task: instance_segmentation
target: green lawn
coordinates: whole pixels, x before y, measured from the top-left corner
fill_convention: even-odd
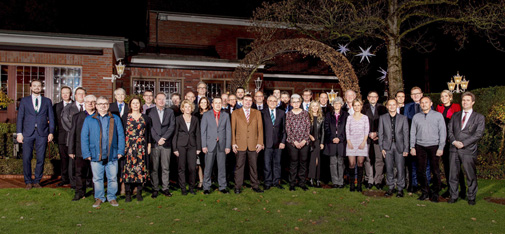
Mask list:
[[[180,191],[175,191],[172,198],[161,196],[154,200],[144,192],[145,201],[125,203],[123,199],[119,199],[120,207],[113,207],[106,203],[99,209],[92,208],[93,200],[89,198],[76,202],[72,202],[73,192],[69,189],[54,189],[46,188],[27,191],[23,189],[0,189],[0,233],[107,233],[202,233],[274,233],[278,232],[327,233],[505,233],[505,206],[487,202],[484,197],[505,197],[505,181],[480,180],[476,206],[469,206],[466,201],[459,200],[456,204],[438,203],[417,200],[418,194],[401,198],[376,198],[350,192],[346,189],[312,189],[306,192],[299,189],[294,192],[274,188],[262,194],[254,193],[248,188],[241,195],[221,194],[217,191],[205,197],[200,191],[197,195],[180,196]]]

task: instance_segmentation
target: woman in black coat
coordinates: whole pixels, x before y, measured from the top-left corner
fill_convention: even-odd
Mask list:
[[[309,108],[309,115],[311,123],[310,132],[310,140],[309,147],[310,145],[311,156],[309,166],[309,172],[308,176],[310,179],[310,185],[313,186],[320,187],[320,167],[321,169],[320,161],[320,153],[324,148],[324,117],[320,103],[316,101],[311,101]]]
[[[200,122],[198,118],[192,115],[195,107],[193,103],[188,100],[184,100],[181,104],[181,110],[183,114],[177,117],[175,121],[175,129],[174,136],[172,140],[172,145],[174,153],[178,158],[178,170],[179,184],[181,188],[182,195],[187,195],[186,184],[186,167],[188,168],[189,174],[189,193],[195,195],[194,189],[195,187],[197,160],[197,156],[201,151],[201,143]]]
[[[333,100],[333,110],[327,113],[326,115],[324,127],[325,135],[325,142],[324,140],[325,148],[323,154],[330,157],[330,170],[332,183],[334,188],[344,188],[344,181],[343,177],[345,168],[344,164],[344,160],[346,148],[346,133],[345,128],[347,119],[349,115],[348,112],[342,109],[344,103],[342,97],[338,97]]]

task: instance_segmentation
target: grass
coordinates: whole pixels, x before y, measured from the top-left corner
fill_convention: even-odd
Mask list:
[[[368,197],[358,193],[352,193],[345,189],[311,189],[305,192],[300,189],[294,192],[274,188],[258,195],[247,188],[241,195],[229,194],[221,194],[216,191],[206,196],[200,192],[196,195],[181,196],[179,191],[175,191],[172,198],[161,196],[156,199],[149,198],[150,194],[144,193],[144,202],[124,203],[123,198],[119,199],[119,207],[113,207],[105,202],[100,209],[92,208],[93,200],[89,198],[76,202],[72,202],[73,192],[69,189],[54,189],[48,188],[27,190],[21,189],[0,189],[0,233],[104,233],[108,232],[143,233],[273,233],[284,232],[323,233],[505,233],[505,206],[487,202],[484,197],[505,197],[505,181],[489,180],[480,180],[476,206],[469,206],[466,201],[460,200],[454,204],[417,201],[418,194],[401,198]]]

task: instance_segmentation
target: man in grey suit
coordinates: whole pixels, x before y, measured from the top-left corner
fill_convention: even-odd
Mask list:
[[[397,186],[398,190],[397,197],[404,197],[403,189],[405,188],[405,171],[404,169],[405,161],[404,157],[408,157],[409,145],[409,131],[408,120],[406,116],[397,113],[397,101],[394,99],[389,99],[386,105],[388,110],[388,113],[381,115],[379,119],[379,128],[378,133],[379,145],[382,155],[385,159],[387,177],[386,178],[386,183],[389,188],[385,195],[388,197],[392,195],[395,186],[394,181],[394,167],[398,168],[397,177]]]
[[[473,106],[475,103],[475,94],[466,91],[462,96],[462,103],[463,111],[455,113],[452,117],[449,123],[448,137],[451,144],[450,149],[450,171],[449,180],[451,191],[450,190],[451,197],[448,201],[448,203],[455,203],[458,198],[458,187],[459,179],[458,174],[462,163],[467,178],[468,190],[468,205],[476,205],[475,201],[477,190],[477,184],[476,167],[478,142],[483,135],[485,124],[485,118],[483,115],[473,111]]]
[[[210,194],[211,180],[211,176],[214,162],[217,158],[219,191],[226,194],[229,193],[226,188],[227,185],[226,180],[226,155],[230,153],[232,136],[231,138],[231,127],[229,114],[221,110],[222,102],[221,98],[217,97],[213,99],[212,104],[213,110],[205,112],[202,117],[201,124],[201,132],[202,152],[205,153],[205,166],[203,186],[204,194]]]
[[[155,99],[156,107],[148,110],[147,114],[152,120],[151,134],[152,138],[152,148],[151,157],[152,167],[151,176],[153,187],[153,192],[152,197],[155,198],[158,196],[159,186],[159,173],[158,171],[161,163],[161,177],[162,193],[166,196],[173,196],[169,191],[169,169],[170,163],[172,135],[173,135],[175,127],[175,117],[172,109],[165,107],[166,101],[166,93],[158,93]]]

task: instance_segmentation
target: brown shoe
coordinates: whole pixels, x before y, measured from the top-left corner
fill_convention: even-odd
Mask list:
[[[34,185],[33,183],[33,187],[39,189],[37,188],[42,188],[42,187],[39,183],[35,183]]]
[[[118,202],[116,200],[112,200],[108,202],[110,203],[110,204],[115,207],[119,206]]]
[[[32,189],[33,187],[33,185],[31,184],[26,184],[26,185],[25,189],[28,190]]]
[[[100,207],[101,203],[102,203],[104,202],[100,199],[96,199],[95,203],[93,205],[94,208]]]

